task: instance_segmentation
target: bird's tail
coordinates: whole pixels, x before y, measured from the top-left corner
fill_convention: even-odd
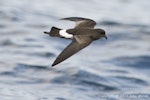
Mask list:
[[[50,31],[51,32],[45,32],[43,33],[47,34],[52,37],[60,37],[59,31],[62,30],[56,27],[52,27]]]

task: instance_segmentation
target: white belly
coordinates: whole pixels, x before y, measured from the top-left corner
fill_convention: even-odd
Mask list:
[[[72,39],[73,37],[73,35],[66,32],[66,30],[60,30],[59,32],[60,36],[65,37],[63,38],[68,38]]]

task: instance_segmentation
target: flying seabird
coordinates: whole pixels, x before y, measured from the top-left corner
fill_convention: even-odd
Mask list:
[[[45,32],[43,33],[47,34],[52,37],[57,37],[70,39],[73,41],[61,52],[53,63],[52,66],[54,66],[58,64],[72,56],[72,55],[76,53],[87,46],[95,40],[99,39],[103,37],[106,39],[107,39],[107,35],[106,37],[105,32],[103,29],[94,29],[94,27],[96,24],[96,22],[94,20],[86,18],[76,17],[71,17],[67,18],[60,19],[62,20],[67,20],[76,22],[76,24],[74,28],[70,29],[61,29],[56,27],[52,27],[50,31],[51,32]]]

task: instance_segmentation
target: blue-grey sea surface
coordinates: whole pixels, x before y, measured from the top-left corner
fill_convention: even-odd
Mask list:
[[[150,100],[150,0],[0,0],[0,100]],[[52,26],[58,27],[64,29],[75,27],[73,22],[59,20],[60,18],[69,17],[84,17],[94,19],[97,23],[97,28],[101,28],[105,30],[108,38],[108,40],[102,39],[94,42],[89,46],[67,60],[52,68],[51,65],[60,52],[72,41],[58,38],[53,38],[43,34],[43,31],[49,31]]]

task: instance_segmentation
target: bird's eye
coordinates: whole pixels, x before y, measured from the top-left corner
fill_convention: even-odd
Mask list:
[[[105,32],[100,33],[103,35],[105,35]]]

